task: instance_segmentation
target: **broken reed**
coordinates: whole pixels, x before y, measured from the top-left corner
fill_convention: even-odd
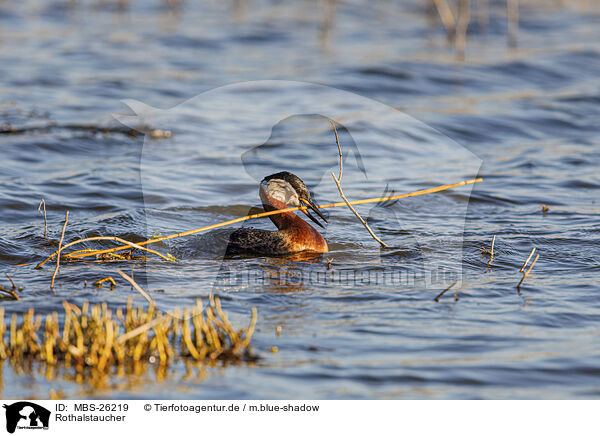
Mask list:
[[[105,374],[115,368],[131,367],[144,363],[158,362],[162,366],[167,366],[179,358],[194,362],[215,363],[219,361],[236,363],[256,360],[256,356],[250,351],[250,343],[257,317],[256,309],[252,308],[252,317],[249,327],[240,329],[234,328],[223,311],[218,297],[211,298],[209,306],[204,309],[200,299],[193,307],[164,314],[151,304],[148,308],[134,307],[129,299],[125,311],[118,309],[113,312],[106,304],[90,306],[87,302],[80,307],[64,301],[64,321],[61,329],[57,311],[47,315],[35,314],[33,308],[19,316],[14,312],[8,325],[4,319],[4,308],[0,307],[0,360],[8,359],[15,364],[36,361],[50,365],[63,364],[67,367],[74,367],[79,374],[88,368]]]

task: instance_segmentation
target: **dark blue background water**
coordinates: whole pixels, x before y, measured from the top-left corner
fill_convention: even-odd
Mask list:
[[[252,1],[180,5],[174,9],[159,0],[142,0],[120,7],[110,2],[4,2],[0,4],[0,124],[23,131],[0,135],[0,268],[24,288],[19,302],[1,302],[8,312],[34,307],[42,312],[59,308],[64,298],[74,303],[107,301],[116,308],[134,294],[122,281],[113,292],[83,284],[134,266],[136,277],[163,310],[185,305],[216,290],[235,323],[246,324],[252,305],[260,311],[254,346],[263,358],[258,365],[209,369],[189,379],[180,366],[159,383],[152,372],[139,379],[115,378],[111,389],[96,391],[60,376],[48,381],[43,373],[18,374],[5,362],[2,397],[47,396],[51,387],[68,396],[226,398],[592,398],[600,396],[600,207],[598,202],[600,152],[600,9],[594,2],[531,2],[521,7],[518,48],[507,49],[504,2],[493,2],[486,30],[472,17],[465,62],[458,61],[435,14],[428,13],[423,2],[345,2],[341,3]],[[142,239],[149,233],[187,230],[240,216],[258,204],[257,180],[279,165],[298,173],[313,186],[321,202],[339,200],[328,174],[337,162],[327,121],[319,117],[291,118],[274,130],[267,158],[238,172],[244,155],[244,131],[253,126],[233,122],[237,108],[216,110],[208,122],[204,114],[190,113],[205,124],[174,128],[172,138],[145,141],[125,134],[110,114],[128,111],[119,100],[134,99],[165,110],[212,88],[237,82],[266,79],[302,80],[338,88],[380,101],[429,125],[484,161],[479,173],[486,181],[473,187],[463,232],[449,235],[444,226],[458,204],[466,204],[468,190],[404,200],[394,210],[361,208],[376,230],[394,248],[383,252],[346,210],[331,210],[326,236],[332,253],[312,260],[252,258],[225,260],[209,255],[219,236],[172,241],[157,248],[177,254],[179,263],[66,263],[58,276],[55,296],[50,293],[51,266],[40,271],[12,265],[39,260],[52,251],[42,236],[42,218],[36,209],[42,196],[48,207],[49,238],[57,239],[67,210],[71,211],[66,241],[85,236],[112,235]],[[436,303],[432,300],[444,287],[415,284],[340,284],[288,278],[296,271],[332,274],[350,268],[366,272],[397,268],[407,273],[419,270],[424,255],[462,266],[462,283]],[[365,179],[350,155],[343,176],[352,198],[379,196],[382,186],[376,184],[378,165],[398,166],[394,189],[405,192],[433,185],[407,153],[377,164],[378,151],[396,138],[380,130],[360,149],[372,177]],[[266,276],[265,282],[215,287],[213,278],[227,269]],[[532,247],[539,249],[540,259],[518,293],[519,269]],[[428,156],[439,183],[459,181],[442,171],[451,155],[442,153]],[[257,106],[276,107],[284,97],[275,87],[257,94]],[[146,189],[146,169],[158,170],[157,191]],[[230,146],[217,149],[201,140],[207,131]],[[479,249],[488,245],[496,234],[494,262]],[[464,241],[461,259],[449,254]],[[285,95],[286,99],[302,101],[306,95]],[[282,270],[289,276],[283,282],[276,274]],[[357,121],[370,115],[356,110]],[[145,146],[155,152],[144,159]],[[253,225],[271,228],[267,221]],[[344,145],[352,140],[343,132]]]

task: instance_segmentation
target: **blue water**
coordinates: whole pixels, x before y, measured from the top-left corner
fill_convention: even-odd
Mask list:
[[[113,292],[88,284],[120,269],[131,272],[165,312],[217,293],[235,325],[246,325],[253,305],[260,313],[252,345],[261,358],[257,364],[205,368],[189,376],[179,362],[163,380],[151,369],[142,377],[115,377],[104,390],[73,382],[68,371],[17,370],[5,361],[2,367],[2,397],[48,397],[51,388],[67,397],[278,398],[597,398],[600,394],[600,228],[599,224],[600,105],[600,8],[592,2],[532,2],[521,6],[517,47],[508,48],[504,2],[492,2],[488,26],[481,26],[474,6],[465,60],[460,62],[438,19],[419,2],[294,2],[259,1],[194,4],[186,2],[174,9],[160,0],[124,2],[3,2],[0,6],[0,224],[0,270],[24,288],[18,302],[1,301],[8,313],[33,307],[41,313],[61,308],[61,302],[104,302],[120,308],[131,295],[139,305],[146,303],[121,280]],[[39,262],[54,249],[43,236],[43,216],[36,210],[42,196],[47,204],[49,239],[58,240],[67,209],[70,213],[65,241],[87,236],[112,235],[141,240],[156,232],[167,234],[235,218],[260,205],[257,186],[262,177],[285,168],[304,179],[320,203],[340,201],[330,173],[337,170],[337,151],[328,118],[336,119],[345,156],[342,186],[350,199],[381,196],[386,189],[401,193],[480,176],[484,183],[383,205],[357,208],[390,248],[382,250],[347,209],[328,209],[329,223],[324,233],[331,252],[320,257],[250,257],[222,259],[226,234],[215,232],[155,245],[180,259],[175,265],[152,258],[146,262],[64,263],[51,294],[52,263],[42,270],[12,265]],[[170,130],[169,139],[132,134],[124,124]],[[522,265],[534,246],[540,257],[519,291]],[[457,279],[458,284],[436,302],[433,298]],[[266,220],[243,224],[273,230]],[[494,260],[486,253],[496,234]],[[422,274],[433,269],[441,273],[432,280]],[[390,273],[400,280],[376,279]]]

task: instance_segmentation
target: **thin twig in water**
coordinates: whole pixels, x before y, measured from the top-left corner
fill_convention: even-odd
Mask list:
[[[494,235],[491,243],[491,247],[490,250],[488,250],[483,247],[481,249],[482,253],[491,255],[490,256],[490,258],[488,262],[488,265],[491,265],[492,261],[494,258],[494,247],[496,235]]]
[[[336,178],[335,174],[332,171],[332,176],[336,184],[341,197],[349,208],[359,220],[374,239],[383,247],[387,247],[387,244],[382,241],[379,237],[377,237],[366,222],[359,214],[350,203],[345,196],[341,187],[340,181],[342,176],[343,168],[343,163],[342,165],[343,157],[341,147],[339,141],[336,127],[334,123],[330,120],[330,122],[334,128],[335,136],[339,154],[339,176]]]
[[[456,281],[450,285],[450,286],[445,289],[439,294],[434,299],[435,302],[439,302],[439,299],[448,291],[457,284],[457,281]]]
[[[108,276],[108,277],[98,280],[93,283],[93,285],[97,287],[101,287],[102,285],[102,283],[107,282],[107,281],[111,283],[111,289],[115,287],[116,286],[116,282],[115,281],[112,277]]]
[[[89,241],[105,240],[116,241],[127,245],[123,247],[126,249],[132,247],[155,254],[160,257],[168,261],[177,261],[171,254],[164,255],[156,251],[118,237],[110,236],[108,237],[90,237],[77,240],[65,245],[63,248],[64,249],[70,246]],[[90,251],[86,249],[78,251],[79,254],[84,252],[90,255],[102,254],[117,251],[113,249]],[[55,251],[43,261],[38,264],[36,268],[40,268],[48,261],[56,255],[59,251]],[[74,252],[66,254],[65,257],[71,257],[76,258],[80,256],[72,256]],[[149,241],[145,241],[141,244],[144,245]],[[115,248],[121,249],[123,246]]]
[[[491,243],[491,247],[488,251],[485,247],[481,247],[480,249],[483,254],[489,254],[492,259],[494,256],[494,247],[496,235],[494,235]]]
[[[44,237],[47,237],[47,226],[46,207],[44,198],[42,198],[38,207],[38,211],[44,215]],[[43,213],[42,210],[42,205],[43,207]]]
[[[211,225],[195,229],[155,238],[140,242],[137,244],[130,243],[116,247],[98,250],[79,250],[63,255],[68,258],[74,259],[105,254],[129,249],[133,246],[143,246],[176,238],[189,236],[194,234],[227,226],[252,219],[256,219],[293,211],[304,210],[309,208],[306,206],[298,206],[239,217],[234,219]],[[482,178],[475,179],[419,190],[404,194],[350,201],[350,205],[355,205],[384,202],[435,193],[454,188],[482,182]],[[338,207],[347,207],[346,202],[339,202],[323,205],[317,205],[319,209]],[[116,237],[95,237],[76,241],[73,243],[95,240],[116,240]],[[56,255],[56,251],[37,266],[40,267],[49,260]]]
[[[0,285],[0,291],[8,294],[15,300],[19,300],[19,297],[17,293],[13,290],[9,290]]]
[[[115,271],[120,275],[132,285],[150,304],[154,304],[154,303],[151,297],[134,281],[132,277],[131,277],[122,271],[118,269]]]
[[[62,250],[63,249],[62,244],[64,237],[65,230],[68,222],[69,212],[68,210],[66,213],[65,221],[63,226],[56,257],[56,266],[52,277],[51,284],[51,289],[54,293],[53,289],[55,278],[58,272],[60,264],[60,254]]]
[[[165,320],[161,318],[155,318],[155,319],[140,326],[128,332],[123,334],[117,338],[117,344],[124,344],[128,340],[139,335],[152,328],[159,323]],[[164,315],[169,316],[169,313]]]
[[[507,16],[508,38],[508,43],[510,47],[516,47],[517,43],[517,39],[519,16],[519,4],[518,0],[507,0]]]
[[[530,272],[534,265],[537,261],[539,257],[539,253],[538,253],[531,264],[527,270],[523,272],[523,276],[517,286],[518,289],[520,289],[520,287],[523,282]],[[530,254],[530,256],[526,262],[526,264],[531,256]],[[525,266],[524,264],[524,266],[523,269]]]
[[[6,273],[5,274],[7,278],[8,278],[11,283],[12,288],[13,290],[17,288],[14,282],[10,276]]]

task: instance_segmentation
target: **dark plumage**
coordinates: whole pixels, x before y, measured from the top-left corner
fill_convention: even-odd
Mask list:
[[[288,243],[282,231],[270,231],[261,229],[249,228],[239,228],[230,234],[226,255],[247,254],[267,254],[280,255],[289,252],[288,247]]]

